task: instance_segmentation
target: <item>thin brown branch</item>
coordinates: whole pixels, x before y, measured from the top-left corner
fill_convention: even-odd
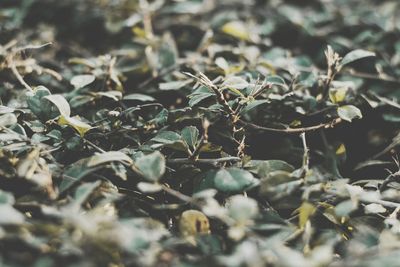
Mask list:
[[[241,160],[239,157],[222,157],[224,158],[206,159],[195,159],[181,158],[169,159],[168,158],[167,163],[172,164],[192,164],[196,163],[203,164],[208,164],[215,165],[219,163],[232,162],[237,162]]]
[[[321,129],[333,128],[334,127],[338,124],[342,122],[342,118],[337,118],[327,123],[323,123],[313,126],[298,128],[286,128],[282,129],[272,128],[261,126],[248,122],[247,122],[240,119],[237,121],[242,124],[245,128],[269,132],[280,133],[293,134],[297,134],[305,132],[315,131]]]

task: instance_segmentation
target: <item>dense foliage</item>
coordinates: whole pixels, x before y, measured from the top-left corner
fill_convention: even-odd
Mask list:
[[[281,266],[294,267],[341,266],[399,266],[400,246],[400,174],[398,157],[400,110],[400,2],[395,0],[119,0],[0,0],[0,265],[8,267],[23,266]]]

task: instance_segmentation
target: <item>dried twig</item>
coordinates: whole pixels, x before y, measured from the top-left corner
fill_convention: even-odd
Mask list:
[[[172,164],[195,164],[193,163],[204,164],[215,165],[219,163],[232,162],[237,162],[241,160],[239,157],[221,157],[223,158],[207,159],[195,159],[181,158],[169,159],[168,158],[167,163]]]
[[[305,132],[315,131],[317,130],[331,128],[335,127],[338,124],[342,122],[342,118],[337,118],[327,123],[323,123],[313,126],[298,128],[286,128],[280,129],[276,128],[272,128],[261,126],[251,123],[239,119],[238,122],[242,124],[245,128],[263,131],[275,133],[297,134]]]

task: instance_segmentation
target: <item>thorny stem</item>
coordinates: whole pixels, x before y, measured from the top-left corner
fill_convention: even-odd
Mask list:
[[[314,131],[322,129],[331,128],[335,127],[338,124],[342,122],[342,118],[337,118],[327,123],[323,123],[316,125],[308,127],[296,128],[286,128],[282,129],[272,128],[261,126],[251,123],[244,121],[240,119],[237,121],[240,123],[246,128],[250,129],[263,131],[268,132],[276,133],[295,134],[306,132]]]
[[[199,74],[200,77],[197,77],[189,73],[184,73],[198,80],[202,84],[209,88],[216,96],[217,102],[222,106],[224,111],[227,115],[231,121],[232,125],[232,131],[234,139],[238,145],[237,150],[237,156],[243,159],[244,155],[244,150],[245,146],[244,141],[245,137],[244,136],[245,133],[243,128],[237,126],[240,120],[240,116],[239,114],[241,109],[240,108],[233,110],[226,99],[223,93],[207,76],[202,73]],[[241,133],[240,137],[236,136]]]
[[[241,160],[239,157],[222,157],[224,158],[208,159],[195,159],[181,158],[169,159],[166,161],[170,164],[187,164],[191,163],[208,164],[213,165],[213,166],[219,163],[232,162],[237,162]]]
[[[333,50],[331,46],[328,46],[327,51],[326,49],[325,54],[327,61],[328,65],[327,74],[327,78],[326,78],[322,94],[322,99],[326,99],[329,94],[329,92],[330,86],[334,79],[336,75],[341,69],[341,65],[340,65],[342,58]]]

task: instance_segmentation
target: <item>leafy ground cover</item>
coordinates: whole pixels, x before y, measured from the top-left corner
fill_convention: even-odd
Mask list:
[[[76,266],[283,266],[287,267],[348,266],[399,266],[400,246],[400,207],[398,146],[400,142],[399,132],[400,36],[400,2],[377,0],[217,0],[86,0],[1,0],[0,10],[0,266]]]

